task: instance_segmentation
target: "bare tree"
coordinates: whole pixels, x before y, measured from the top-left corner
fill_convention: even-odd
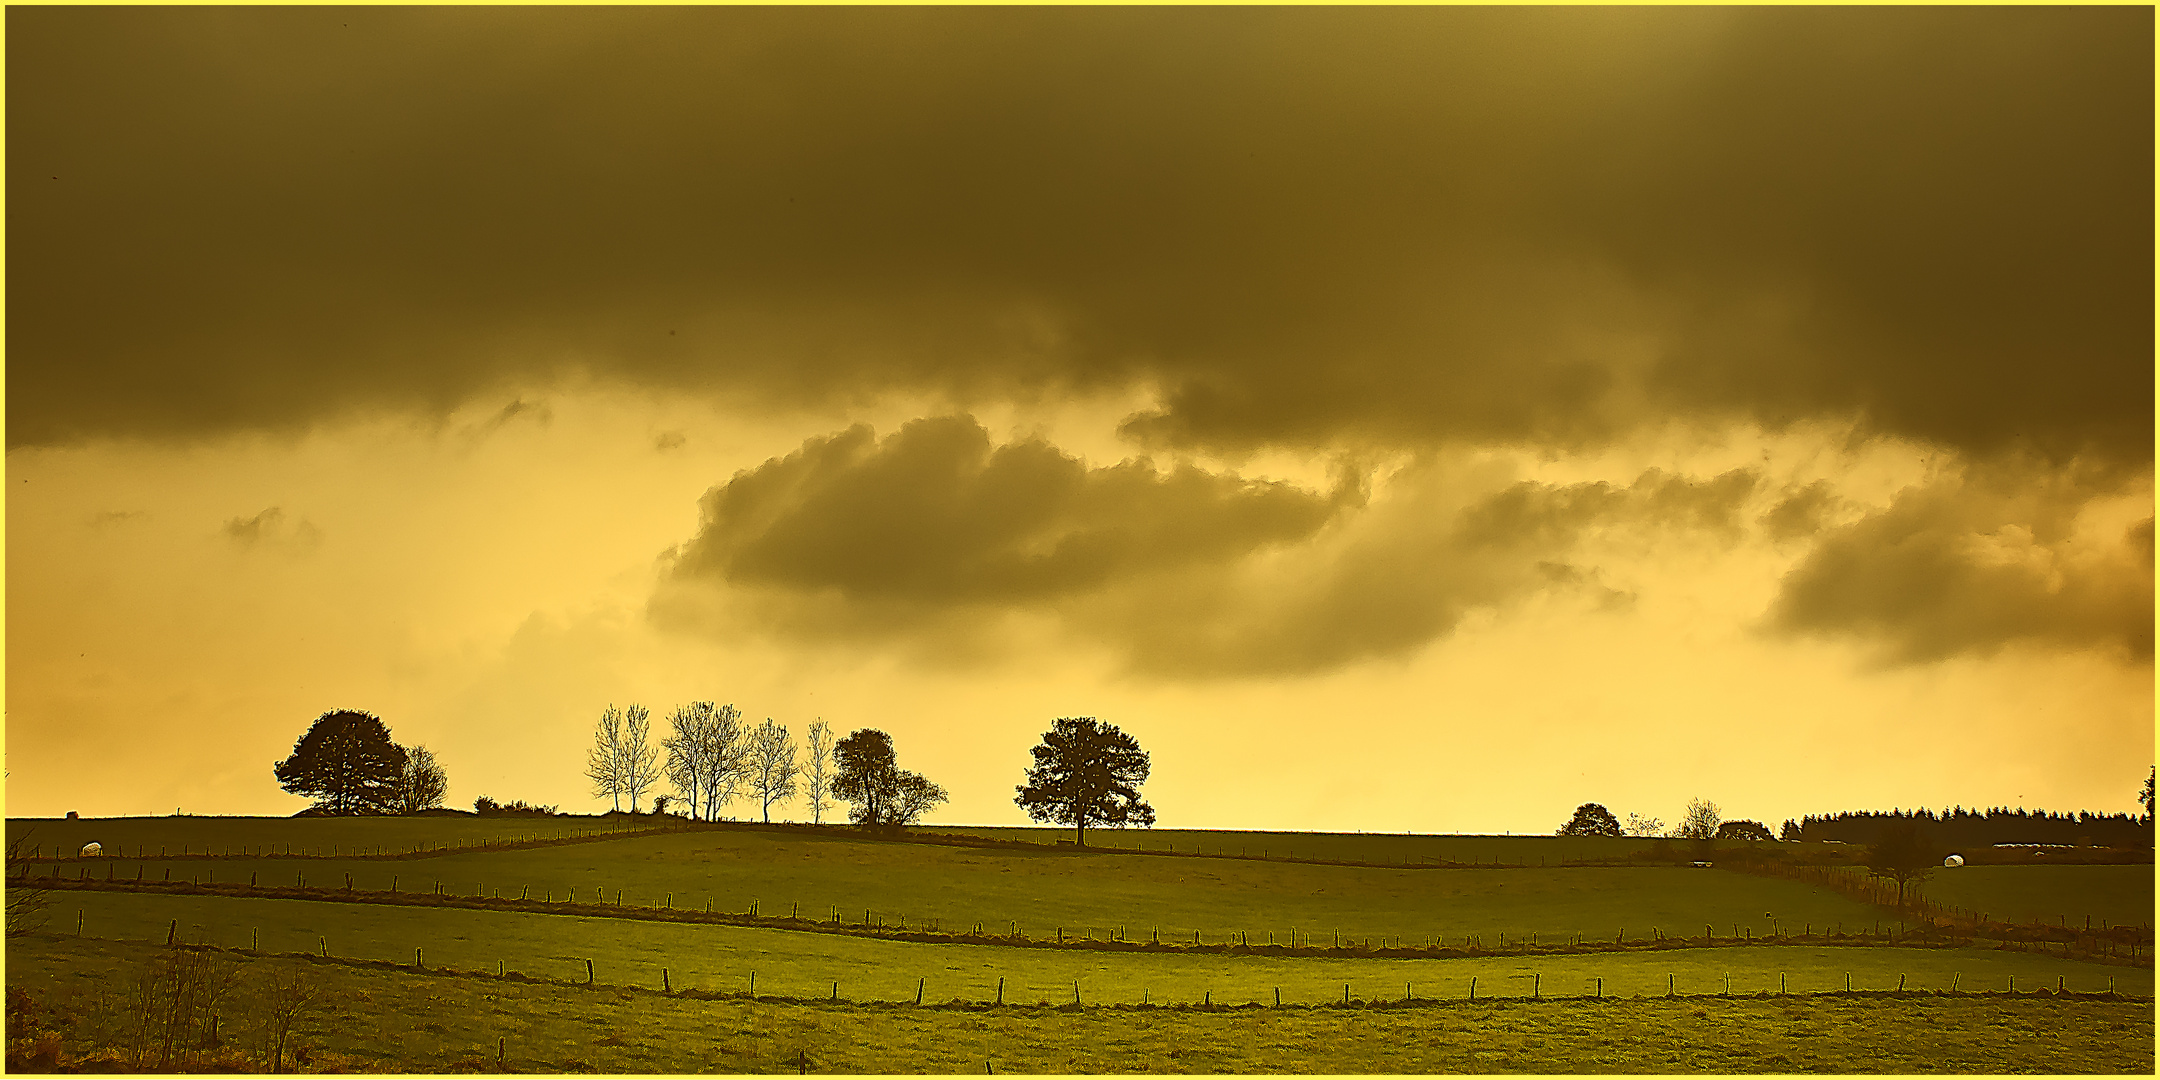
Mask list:
[[[1696,798],[1688,802],[1681,820],[1674,830],[1674,838],[1704,841],[1715,839],[1721,820],[1718,806],[1704,799]]]
[[[623,793],[629,796],[631,813],[637,814],[639,798],[660,779],[659,748],[650,741],[650,713],[644,707],[633,704],[624,711],[623,747],[620,785]]]
[[[715,820],[719,809],[732,799],[741,781],[745,748],[740,713],[732,704],[716,707],[712,701],[701,701],[677,708],[669,718],[673,732],[663,743],[667,751],[666,775],[669,782],[685,800],[694,816]]]
[[[594,783],[594,797],[610,797],[615,810],[620,810],[620,796],[623,790],[622,784],[624,747],[623,714],[611,703],[603,713],[596,726],[594,747],[588,753],[587,777]]]
[[[434,756],[425,746],[417,746],[410,749],[395,792],[398,813],[411,814],[443,805],[447,789],[447,776]]]
[[[791,798],[795,793],[798,770],[795,746],[786,727],[768,718],[762,725],[751,731],[746,742],[746,777],[752,793],[760,801],[763,820],[769,824],[771,803]]]
[[[1658,818],[1645,816],[1630,812],[1625,832],[1629,837],[1648,838],[1661,836],[1664,828],[1663,822]]]
[[[270,973],[259,997],[263,1051],[272,1073],[282,1073],[291,1031],[299,1019],[318,997],[322,989],[298,959]]]
[[[26,844],[32,830],[26,831],[8,840],[5,851],[5,935],[11,937],[32,933],[43,926],[50,898],[49,890],[32,885],[33,864]]]
[[[821,824],[823,810],[829,807],[832,781],[831,764],[834,737],[830,726],[819,717],[807,730],[805,737],[810,758],[803,772],[806,784],[805,794],[815,824]]]

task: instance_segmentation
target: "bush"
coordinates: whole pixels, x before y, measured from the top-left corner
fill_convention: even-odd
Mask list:
[[[529,804],[521,800],[499,803],[488,796],[482,795],[475,800],[474,813],[483,816],[509,815],[526,816],[556,816],[559,812],[558,806]]]

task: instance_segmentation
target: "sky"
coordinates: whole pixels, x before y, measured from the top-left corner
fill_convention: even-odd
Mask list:
[[[2149,8],[580,9],[10,8],[7,18],[9,296],[6,368],[6,811],[13,816],[296,812],[270,771],[320,712],[364,708],[444,764],[453,807],[484,795],[596,811],[583,759],[604,708],[731,701],[751,719],[890,732],[900,761],[950,792],[930,822],[1013,824],[1029,749],[1059,716],[1097,716],[1152,753],[1147,795],[1164,827],[1550,833],[1583,801],[1671,822],[1697,797],[1736,820],[1949,804],[2130,812],[2153,757],[2153,11]]]

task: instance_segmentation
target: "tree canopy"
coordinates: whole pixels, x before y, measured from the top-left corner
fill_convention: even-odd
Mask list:
[[[401,774],[396,795],[396,808],[398,813],[411,814],[443,806],[447,790],[447,775],[432,753],[424,746],[416,746],[407,750],[407,760]]]
[[[1027,783],[1016,788],[1016,801],[1032,819],[1076,826],[1076,841],[1083,847],[1085,828],[1092,823],[1118,828],[1130,825],[1153,826],[1155,811],[1139,797],[1138,787],[1150,776],[1149,756],[1130,735],[1093,717],[1059,718],[1032,751],[1034,763],[1026,772]]]
[[[1718,840],[1771,841],[1775,839],[1765,824],[1750,820],[1733,820],[1721,822],[1717,828],[1714,838]]]
[[[871,828],[899,828],[918,821],[928,810],[947,799],[946,791],[918,774],[899,769],[890,735],[875,729],[859,729],[837,743],[833,750],[836,768],[831,787],[833,796],[851,803],[850,817],[856,824]]]
[[[1910,819],[1901,819],[1886,826],[1875,843],[1868,848],[1864,860],[1870,874],[1894,881],[1898,888],[1898,909],[1903,912],[1909,888],[1929,875],[1938,864],[1939,854],[1921,833],[1917,823]]]
[[[1572,818],[1558,830],[1558,835],[1573,836],[1601,836],[1618,837],[1622,835],[1621,827],[1616,817],[1605,806],[1593,802],[1583,804],[1576,809]]]
[[[335,815],[387,814],[396,808],[408,754],[391,740],[389,730],[380,718],[363,711],[334,709],[319,716],[297,742],[289,758],[273,765],[276,778],[283,790],[317,800],[312,812]]]

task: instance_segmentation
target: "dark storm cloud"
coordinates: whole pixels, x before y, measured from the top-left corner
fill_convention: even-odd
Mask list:
[[[651,616],[669,630],[702,634],[772,631],[805,640],[879,641],[992,654],[1006,615],[1032,612],[1122,656],[1133,670],[1174,677],[1313,673],[1372,658],[1404,655],[1450,633],[1473,611],[1503,609],[1537,593],[1577,594],[1602,611],[1625,607],[1634,597],[1577,560],[1587,541],[1614,531],[1696,531],[1727,542],[1740,536],[1737,514],[1760,480],[1748,469],[1700,480],[1650,469],[1629,485],[1520,483],[1479,493],[1416,468],[1375,506],[1345,482],[1329,495],[1184,467],[1163,473],[1140,461],[1093,469],[1038,440],[993,446],[982,427],[963,417],[912,422],[880,442],[863,426],[810,442],[705,494],[697,536],[667,555]]]
[[[490,388],[532,386],[579,372],[707,393],[807,401],[901,386],[993,395],[1132,384],[1161,386],[1163,407],[1127,425],[1143,441],[1227,447],[1329,441],[1591,441],[1676,410],[1767,421],[1863,412],[1877,428],[1975,449],[2023,439],[2150,460],[2152,17],[2150,9],[224,9],[27,8],[9,12],[10,439],[16,445],[297,425],[367,407],[446,410]]]
[[[1329,497],[1285,484],[1247,481],[1182,465],[1163,473],[1140,459],[1094,469],[1040,440],[993,445],[986,429],[965,416],[912,421],[880,442],[866,425],[807,442],[799,451],[739,474],[700,499],[700,532],[675,554],[670,576],[677,581],[711,581],[816,593],[832,591],[849,600],[900,601],[926,606],[1031,604],[1091,589],[1140,573],[1236,558],[1270,545],[1304,539],[1323,526],[1356,491],[1348,487]]]
[[[1827,481],[1819,480],[1793,490],[1757,520],[1772,540],[1782,541],[1811,536],[1821,530],[1825,523],[1825,518],[1842,504]]]
[[[1966,476],[1906,491],[1887,508],[1828,533],[1784,580],[1766,625],[1783,634],[1857,639],[1877,643],[1891,662],[1926,662],[1958,655],[1988,655],[2011,643],[2111,650],[2148,663],[2153,655],[2152,519],[2097,534],[2078,520],[2095,499],[2120,493],[2106,476],[2053,474],[1998,464]]]

